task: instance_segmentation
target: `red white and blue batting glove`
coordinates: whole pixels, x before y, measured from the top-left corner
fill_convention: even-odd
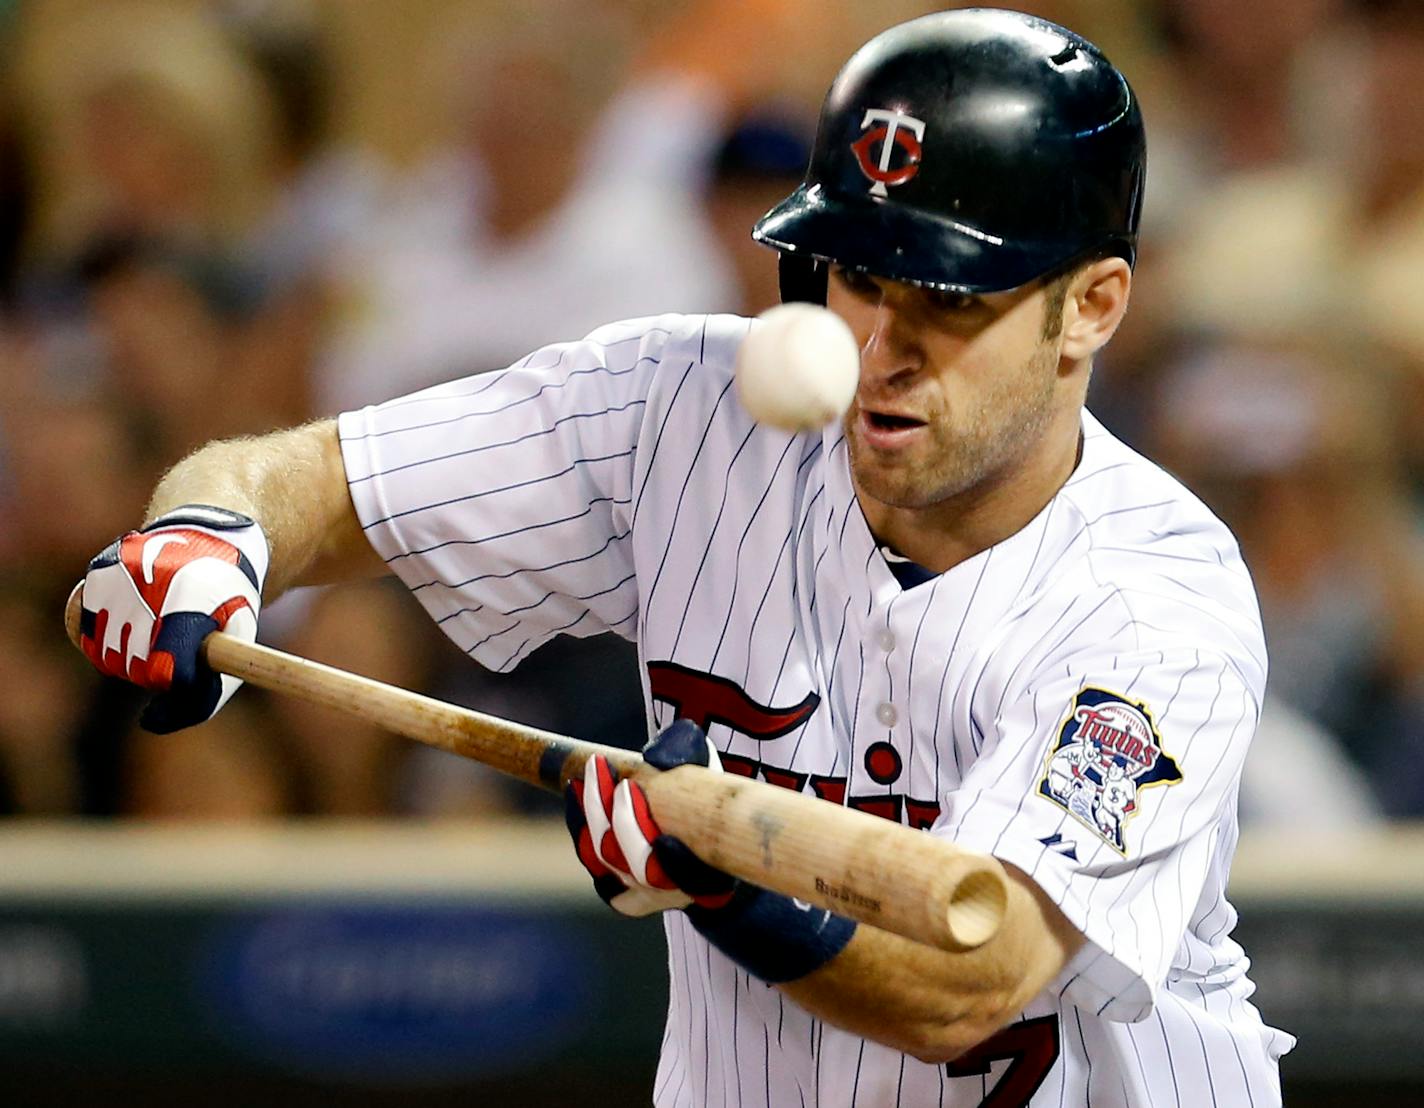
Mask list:
[[[848,919],[738,879],[706,864],[682,841],[659,831],[642,788],[630,780],[616,782],[607,760],[595,756],[586,763],[584,780],[571,782],[566,791],[566,820],[581,861],[593,877],[597,893],[616,910],[627,915],[644,915],[673,908],[682,908],[695,929],[731,960],[769,984],[796,980],[816,970],[836,956],[852,938],[857,924]],[[721,770],[716,752],[697,725],[682,719],[660,733],[643,752],[645,760],[663,771],[689,762]]]
[[[662,834],[652,815],[644,789],[631,780],[617,781],[608,760],[596,755],[586,762],[583,781],[572,781],[566,790],[566,821],[581,861],[593,878],[596,891],[612,907],[623,915],[636,916],[697,904],[707,908],[720,907],[729,901],[738,881],[700,861],[680,840]],[[644,759],[660,770],[691,763],[721,772],[720,760],[699,726],[681,719],[660,733],[643,752]]]
[[[151,732],[167,733],[208,720],[241,685],[239,679],[215,673],[202,662],[198,648],[209,633],[221,630],[250,642],[255,639],[262,587],[269,564],[269,548],[261,527],[246,515],[205,505],[185,505],[156,519],[141,530],[124,534],[91,561],[84,581],[81,626],[81,649],[101,672],[156,691],[139,722]]]

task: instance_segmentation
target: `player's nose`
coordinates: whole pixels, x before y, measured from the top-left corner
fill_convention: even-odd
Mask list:
[[[924,355],[916,329],[908,315],[889,297],[881,297],[869,321],[868,331],[858,337],[861,341],[861,386],[870,388],[906,380],[918,373],[924,364]]]

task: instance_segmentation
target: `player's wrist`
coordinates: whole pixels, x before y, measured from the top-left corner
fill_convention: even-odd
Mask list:
[[[723,907],[710,908],[695,904],[682,910],[697,931],[712,945],[744,969],[769,984],[785,983],[806,977],[834,959],[850,941],[858,925],[852,920],[742,881]]]

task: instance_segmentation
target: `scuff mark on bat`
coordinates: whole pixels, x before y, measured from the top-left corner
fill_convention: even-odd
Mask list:
[[[765,812],[759,812],[754,816],[752,821],[760,836],[760,843],[762,851],[762,863],[765,869],[772,870],[772,850],[773,842],[783,829],[784,825],[783,821],[775,815]]]

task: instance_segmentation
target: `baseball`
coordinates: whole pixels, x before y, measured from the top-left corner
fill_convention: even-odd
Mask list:
[[[759,422],[793,432],[819,429],[844,414],[855,395],[859,376],[859,350],[851,330],[841,318],[825,308],[807,303],[788,303],[771,308],[757,317],[737,354],[734,373],[739,396],[747,412]]]

